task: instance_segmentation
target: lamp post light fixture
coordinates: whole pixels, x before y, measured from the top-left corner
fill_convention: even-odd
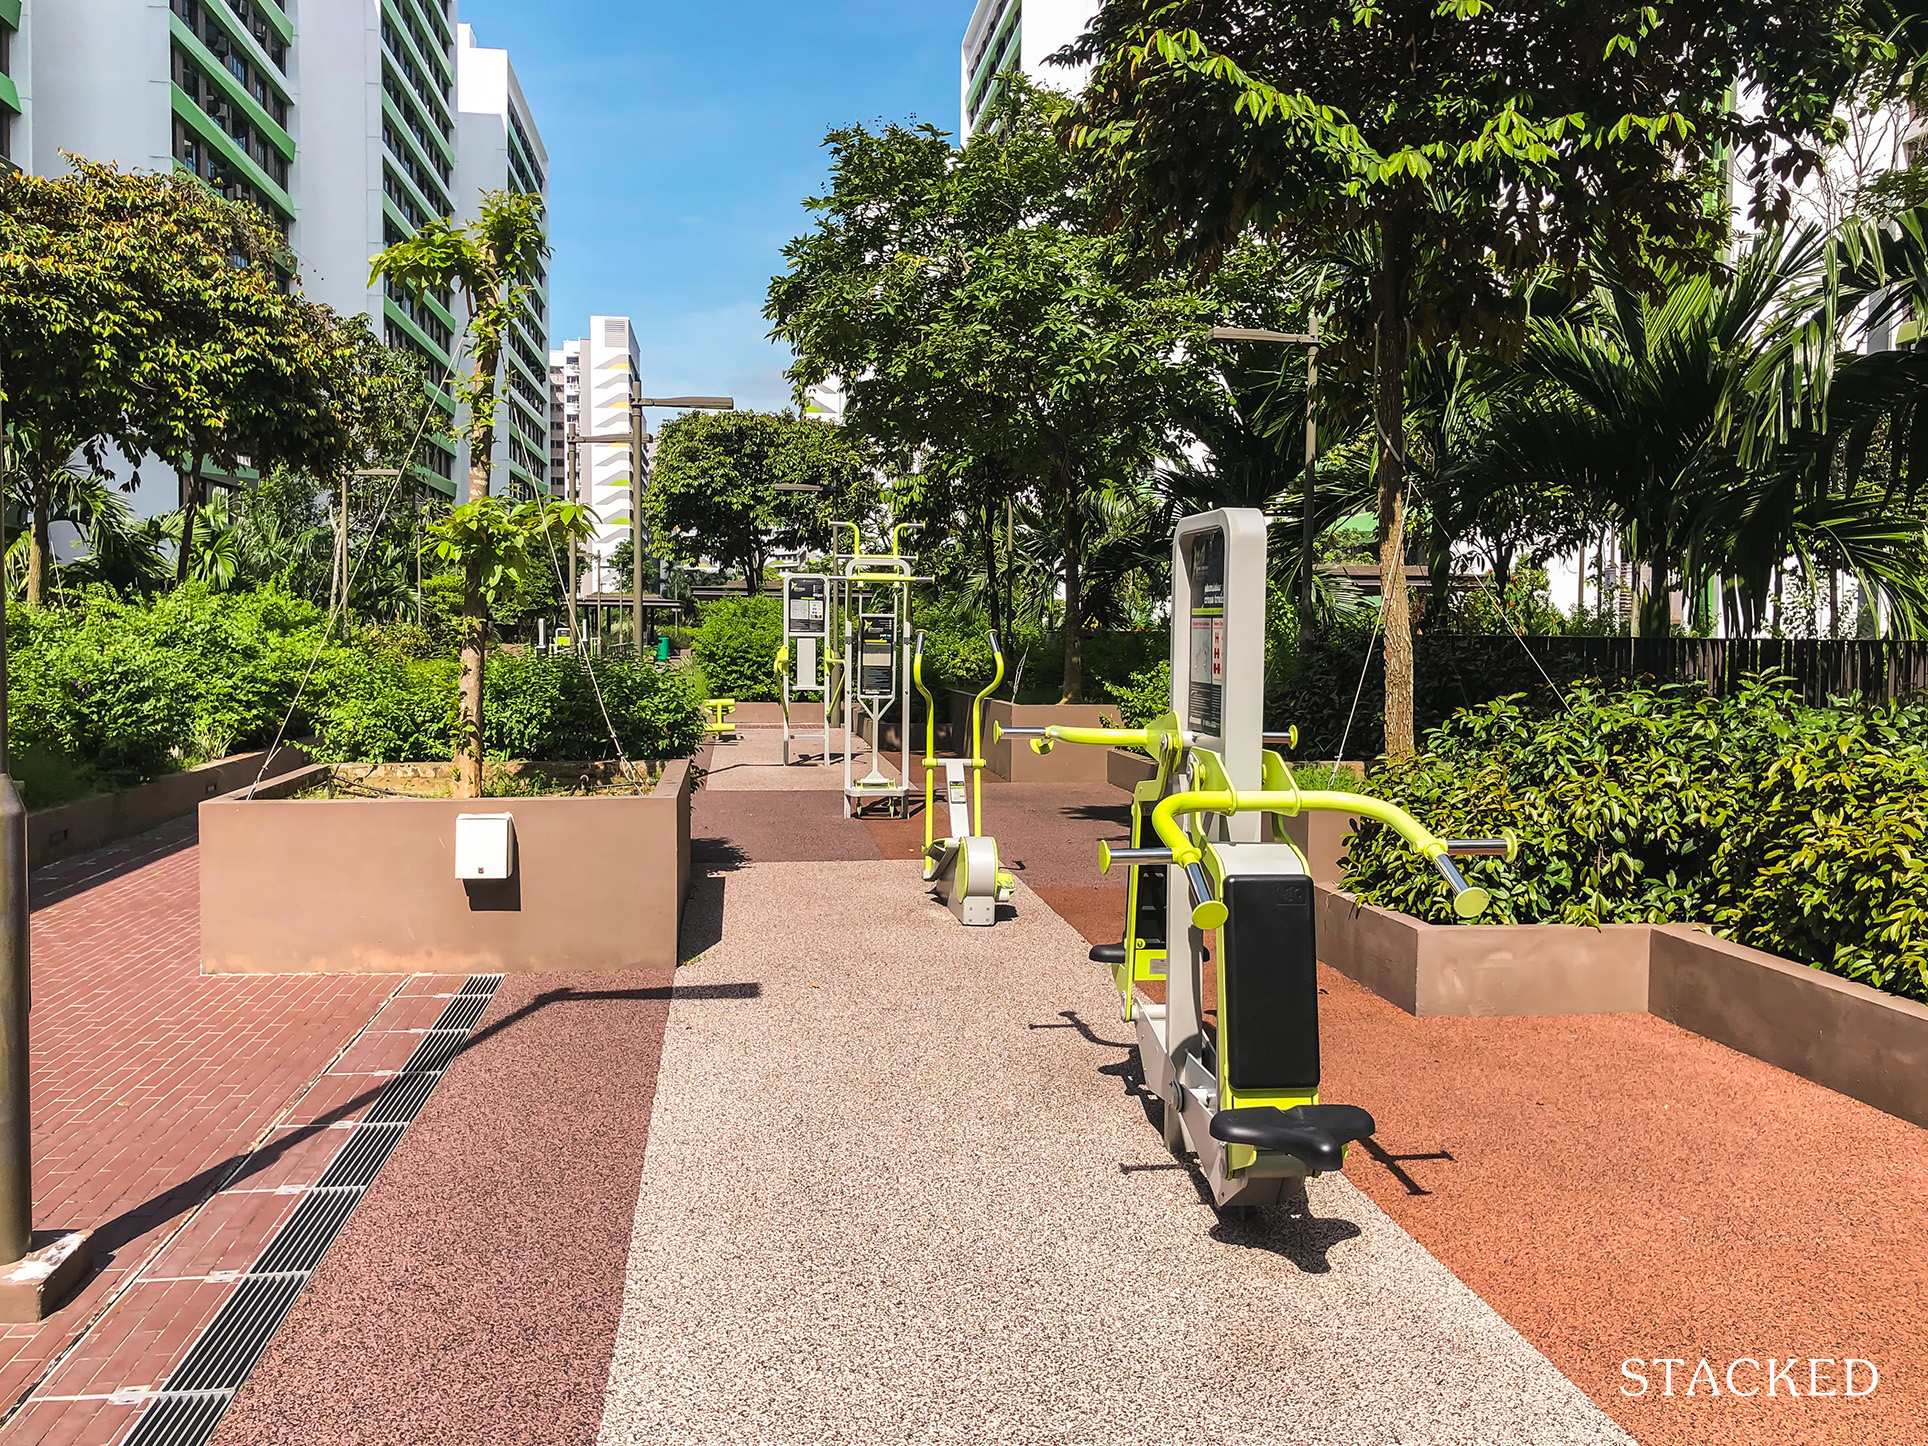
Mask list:
[[[1320,337],[1319,320],[1315,314],[1309,333],[1288,333],[1270,329],[1220,326],[1210,328],[1209,339],[1221,341],[1243,341],[1307,346],[1304,470],[1300,556],[1301,569],[1298,630],[1301,657],[1312,640],[1312,560],[1317,539],[1314,517],[1314,476],[1317,451],[1315,416],[1315,398]]]
[[[633,641],[638,657],[643,656],[643,608],[642,529],[641,506],[646,479],[647,459],[643,412],[647,408],[734,411],[734,398],[726,396],[686,396],[659,398],[643,397],[633,385],[629,404],[630,426],[628,432],[584,436],[571,429],[567,441],[571,497],[573,501],[577,473],[575,448],[580,445],[628,445],[631,455],[632,627]]]

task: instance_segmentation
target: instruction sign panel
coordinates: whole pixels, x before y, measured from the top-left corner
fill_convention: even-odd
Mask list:
[[[1216,737],[1222,734],[1225,673],[1225,537],[1219,530],[1199,533],[1189,539],[1189,604],[1190,636],[1186,725],[1195,732]]]
[[[810,637],[823,638],[827,628],[827,579],[821,576],[791,575],[785,578],[785,636],[791,638]]]
[[[897,621],[894,614],[865,614],[860,619],[859,642],[858,695],[866,699],[893,699],[896,691],[897,641]]]

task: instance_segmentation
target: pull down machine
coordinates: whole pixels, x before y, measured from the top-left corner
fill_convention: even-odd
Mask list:
[[[995,633],[988,634],[995,675],[972,701],[968,756],[944,759],[935,756],[935,702],[922,677],[924,635],[916,637],[912,669],[914,684],[926,703],[926,739],[922,761],[925,783],[924,817],[925,821],[924,880],[937,885],[947,906],[965,926],[994,925],[997,904],[1010,901],[1014,885],[1011,875],[1000,868],[995,838],[983,832],[982,775],[982,703],[1001,684],[1005,664]],[[935,769],[941,764],[944,770],[949,836],[934,839]]]
[[[1304,858],[1290,842],[1262,842],[1259,819],[1332,809],[1384,822],[1435,865],[1453,891],[1456,914],[1470,920],[1486,908],[1488,895],[1465,882],[1451,855],[1513,853],[1513,840],[1440,840],[1393,803],[1350,793],[1300,790],[1282,756],[1262,748],[1266,520],[1256,509],[1225,509],[1182,519],[1174,533],[1171,711],[1141,729],[1009,728],[993,735],[1027,736],[1040,754],[1060,743],[1143,747],[1157,762],[1156,776],[1133,790],[1130,847],[1100,850],[1100,869],[1128,865],[1126,938],[1118,945],[1093,948],[1091,958],[1111,966],[1123,1020],[1134,1023],[1147,1085],[1164,1103],[1164,1139],[1174,1152],[1194,1151],[1220,1208],[1268,1205],[1307,1176],[1342,1168],[1346,1147],[1377,1129],[1366,1109],[1321,1102],[1313,884]]]

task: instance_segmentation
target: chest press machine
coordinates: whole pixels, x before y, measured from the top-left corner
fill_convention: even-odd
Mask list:
[[[1256,509],[1225,509],[1182,519],[1174,532],[1171,711],[1141,729],[1050,727],[998,729],[993,735],[1025,736],[1041,754],[1061,743],[1144,748],[1157,762],[1156,776],[1134,788],[1129,848],[1100,847],[1100,872],[1127,865],[1126,937],[1120,944],[1093,948],[1090,957],[1111,967],[1122,1019],[1135,1027],[1147,1087],[1164,1102],[1164,1141],[1175,1152],[1194,1151],[1221,1209],[1269,1205],[1307,1176],[1341,1168],[1347,1146],[1376,1132],[1372,1115],[1358,1106],[1321,1103],[1313,885],[1305,859],[1289,841],[1262,842],[1260,819],[1330,809],[1383,822],[1435,865],[1451,889],[1457,915],[1473,919],[1488,906],[1486,891],[1468,885],[1451,858],[1454,854],[1513,854],[1513,840],[1441,840],[1392,803],[1351,793],[1301,790],[1282,756],[1263,747],[1266,520]]]

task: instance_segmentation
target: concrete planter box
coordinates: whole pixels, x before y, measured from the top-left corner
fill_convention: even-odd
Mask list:
[[[1402,1008],[1419,1016],[1520,1016],[1644,1011],[1913,1123],[1928,1128],[1928,1007],[1715,936],[1689,925],[1611,925],[1599,930],[1570,925],[1436,925],[1367,904],[1334,887],[1320,885],[1316,905],[1321,960]]]
[[[203,801],[253,783],[268,756],[265,750],[232,756],[124,790],[32,812],[27,818],[28,867],[38,868],[192,814]],[[279,748],[266,771],[273,777],[310,765],[310,756],[296,747]]]
[[[783,705],[777,702],[747,702],[737,704],[732,716],[734,722],[741,727],[762,727],[781,728],[783,721]],[[793,732],[814,729],[821,730],[823,723],[823,708],[819,701],[796,701],[789,705],[790,722]]]
[[[989,771],[1006,781],[1020,783],[1109,783],[1111,749],[1061,745],[1045,756],[1034,753],[1025,739],[1007,739],[992,743],[993,723],[1006,727],[1036,727],[1054,724],[1091,727],[1117,726],[1118,712],[1116,704],[1045,704],[1021,705],[994,699],[985,701],[983,716],[985,755]],[[953,690],[948,693],[952,738],[967,739],[973,694]]]
[[[1142,754],[1116,748],[1107,750],[1107,780],[1113,786],[1131,792],[1139,782],[1148,782],[1155,778],[1157,770],[1155,760]]]
[[[666,766],[652,795],[474,799],[294,799],[287,796],[324,778],[322,766],[286,776],[248,801],[239,791],[200,805],[202,970],[208,973],[482,973],[671,969],[677,963],[680,910],[689,885],[690,764],[685,759]],[[511,879],[465,882],[453,874],[455,819],[462,813],[513,814],[516,855]]]

